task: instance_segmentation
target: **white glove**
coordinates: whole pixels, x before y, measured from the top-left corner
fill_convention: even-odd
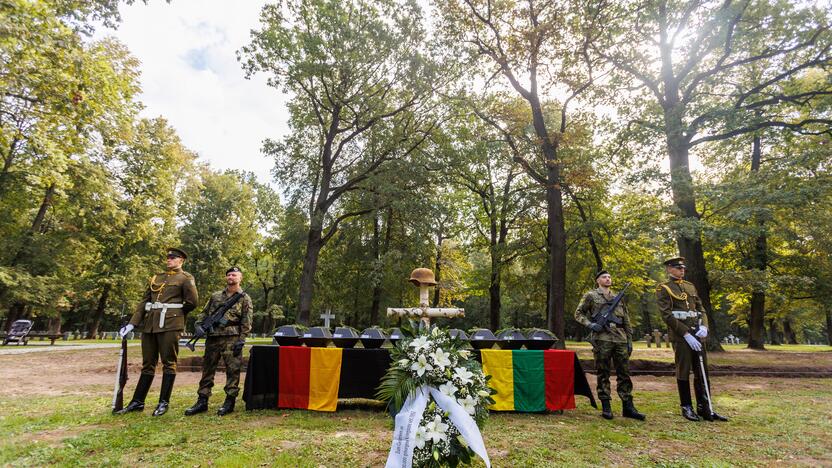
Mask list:
[[[126,325],[120,329],[119,334],[122,339],[134,329],[134,327],[132,324],[128,324]]]
[[[684,338],[692,350],[698,352],[702,350],[702,347],[700,342],[693,336],[689,333],[684,334]]]
[[[708,335],[708,330],[706,326],[702,325],[700,325],[699,329],[695,334],[695,336],[702,338],[706,338]]]

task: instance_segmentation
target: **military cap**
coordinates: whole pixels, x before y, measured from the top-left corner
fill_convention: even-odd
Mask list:
[[[602,269],[596,273],[594,278],[596,280],[601,276],[605,274],[609,274],[608,270]]]
[[[685,266],[685,258],[683,257],[676,257],[665,260],[663,263],[664,265],[672,267],[676,267]]]
[[[179,248],[171,247],[170,246],[167,250],[167,256],[173,256],[180,257],[186,260],[187,256],[187,255],[185,251]]]
[[[228,269],[227,269],[225,273],[226,275],[232,272],[238,272],[242,274],[242,272],[240,268],[236,266],[233,266]]]

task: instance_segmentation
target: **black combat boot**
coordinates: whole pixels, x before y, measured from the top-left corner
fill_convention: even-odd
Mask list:
[[[634,419],[642,421],[646,419],[645,415],[641,413],[635,408],[632,400],[622,401],[623,409],[622,413],[623,417],[628,418]]]
[[[689,420],[692,421],[699,421],[701,420],[694,411],[692,407],[693,406],[682,406],[681,409],[681,413],[684,418]]]
[[[140,374],[139,380],[135,389],[133,397],[129,404],[121,410],[114,412],[114,414],[118,414],[120,415],[136,411],[143,411],[144,407],[144,402],[155,375],[145,374]]]
[[[697,416],[692,407],[691,395],[689,382],[686,380],[677,380],[677,386],[680,399],[682,417],[691,421],[700,421],[700,418]]]
[[[602,406],[602,411],[601,416],[606,419],[610,420],[614,418],[611,408],[611,404],[610,400],[601,400]]]
[[[208,397],[202,396],[200,395],[194,405],[186,409],[184,413],[185,416],[191,416],[200,413],[207,412],[208,408]]]
[[[226,415],[234,411],[235,403],[235,398],[227,396],[222,406],[217,410],[217,415],[222,416]]]
[[[176,376],[176,374],[163,374],[163,378],[160,393],[159,402],[152,415],[155,416],[159,416],[163,415],[167,412],[170,398],[173,386]]]
[[[711,411],[707,401],[697,401],[697,413],[703,420],[710,421],[716,421],[727,422],[729,419],[726,417],[722,416],[715,412]]]
[[[722,416],[711,410],[711,405],[709,405],[707,394],[705,393],[703,383],[695,379],[694,384],[697,402],[697,413],[703,420],[710,421],[718,421],[725,422],[729,419],[723,416]]]

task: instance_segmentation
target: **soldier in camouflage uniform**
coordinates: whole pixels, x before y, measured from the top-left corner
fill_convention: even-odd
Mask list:
[[[168,248],[166,259],[167,270],[151,277],[142,301],[138,305],[128,324],[120,330],[122,338],[135,328],[141,331],[142,367],[140,377],[131,402],[117,414],[144,410],[144,401],[154,377],[157,362],[161,359],[163,366],[163,374],[159,400],[152,416],[160,416],[166,414],[175,378],[180,336],[185,327],[185,320],[187,313],[195,308],[198,298],[193,276],[181,269],[187,255],[183,250],[178,248]]]
[[[708,335],[708,322],[703,305],[693,284],[683,279],[686,269],[684,257],[675,257],[664,262],[670,280],[659,284],[656,291],[658,308],[669,330],[669,337],[673,344],[677,383],[680,399],[682,416],[694,422],[703,419],[710,421],[727,421],[727,419],[711,410],[704,387],[701,365],[707,374],[707,356],[705,351],[704,342]],[[694,388],[697,400],[697,413],[693,413],[689,381],[691,371],[694,375]],[[702,366],[699,360],[701,355],[703,362]]]
[[[586,293],[575,312],[575,320],[590,329],[597,376],[597,393],[602,405],[602,417],[612,420],[610,380],[610,360],[614,364],[617,378],[617,392],[623,403],[623,416],[643,421],[645,416],[637,411],[632,400],[632,383],[629,373],[629,357],[632,352],[632,332],[626,309],[622,301],[613,313],[622,319],[621,327],[611,322],[606,329],[593,322],[592,317],[599,312],[612,301],[615,295],[610,289],[612,283],[611,276],[606,270],[600,270],[595,277],[597,288]]]
[[[223,316],[228,321],[225,326],[215,328],[208,333],[205,346],[202,377],[199,385],[197,402],[185,411],[185,416],[206,412],[217,366],[221,356],[226,368],[226,383],[225,387],[226,399],[216,413],[221,416],[233,412],[236,399],[239,393],[239,382],[242,363],[242,351],[247,337],[251,330],[253,308],[251,299],[246,292]],[[236,292],[241,292],[242,271],[236,266],[226,270],[226,288],[213,294],[205,307],[196,327],[201,327],[203,321],[229,300]]]

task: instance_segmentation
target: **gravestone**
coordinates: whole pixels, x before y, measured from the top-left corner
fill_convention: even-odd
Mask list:
[[[661,334],[658,329],[654,329],[652,334],[654,343],[655,343],[657,348],[661,348]]]

